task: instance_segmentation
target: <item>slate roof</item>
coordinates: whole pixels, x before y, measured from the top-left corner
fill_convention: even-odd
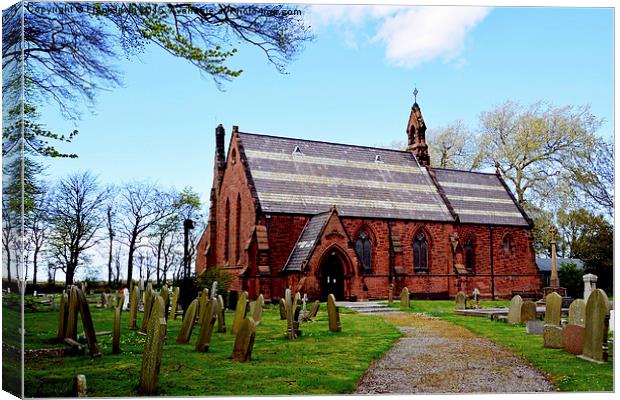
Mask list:
[[[562,264],[566,264],[571,263],[576,265],[578,269],[583,269],[583,261],[579,259],[569,258],[556,258],[556,263],[558,270],[561,268]],[[546,272],[551,272],[552,267],[551,266],[551,258],[536,258],[536,263],[538,267],[539,271]]]
[[[290,255],[288,260],[283,270],[290,271],[303,271],[304,264],[307,262],[324,228],[332,213],[330,211],[314,215],[307,223]]]
[[[263,212],[304,214],[313,215],[325,212],[335,205],[340,216],[453,222],[458,215],[461,222],[528,226],[528,223],[497,176],[470,172],[434,169],[437,180],[433,181],[426,168],[420,166],[414,156],[409,151],[403,151],[245,133],[239,135],[256,194]],[[449,209],[449,205],[457,212],[455,216]],[[441,196],[440,189],[445,193],[445,199]]]

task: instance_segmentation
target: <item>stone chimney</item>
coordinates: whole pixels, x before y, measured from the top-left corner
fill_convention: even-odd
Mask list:
[[[419,106],[417,102],[414,101],[407,126],[408,142],[408,150],[411,151],[418,161],[421,166],[430,166],[430,158],[428,152],[428,146],[425,141],[425,136],[426,126]]]

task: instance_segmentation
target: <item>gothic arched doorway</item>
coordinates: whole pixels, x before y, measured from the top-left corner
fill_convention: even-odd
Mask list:
[[[337,300],[344,300],[345,286],[344,272],[345,268],[342,257],[334,250],[330,250],[322,262],[320,267],[321,289],[321,298],[324,302],[330,293],[334,295]]]

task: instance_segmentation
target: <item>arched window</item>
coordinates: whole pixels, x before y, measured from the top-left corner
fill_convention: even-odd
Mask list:
[[[371,242],[368,233],[363,230],[359,235],[356,244],[356,252],[358,257],[360,261],[364,272],[366,273],[371,272],[372,268],[371,259]]]
[[[228,199],[226,200],[225,209],[225,218],[224,225],[225,229],[224,244],[224,259],[225,261],[229,261],[229,255],[230,233],[230,204]]]
[[[233,261],[237,264],[240,257],[240,246],[241,236],[240,232],[241,226],[241,201],[240,194],[238,194],[236,202],[235,219],[235,233],[236,237],[235,246],[235,252]]]
[[[465,243],[465,263],[466,269],[470,272],[474,272],[475,269],[474,264],[474,246],[473,239],[469,238]]]
[[[506,235],[503,240],[503,248],[504,252],[506,255],[510,254],[513,249],[513,245],[511,236],[510,235]]]
[[[413,243],[414,263],[414,272],[428,272],[427,242],[423,233],[419,233],[415,238]]]

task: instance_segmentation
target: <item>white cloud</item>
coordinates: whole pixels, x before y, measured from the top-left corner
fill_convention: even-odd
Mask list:
[[[438,59],[448,62],[454,60],[461,66],[467,62],[461,55],[464,49],[467,34],[489,14],[490,9],[485,7],[450,7],[446,6],[412,7],[372,6],[312,6],[309,21],[317,32],[330,25],[341,32],[347,46],[357,49],[359,41],[370,43],[379,43],[385,46],[385,56],[388,62],[400,67],[409,68]],[[367,30],[377,26],[376,31],[369,34]]]

